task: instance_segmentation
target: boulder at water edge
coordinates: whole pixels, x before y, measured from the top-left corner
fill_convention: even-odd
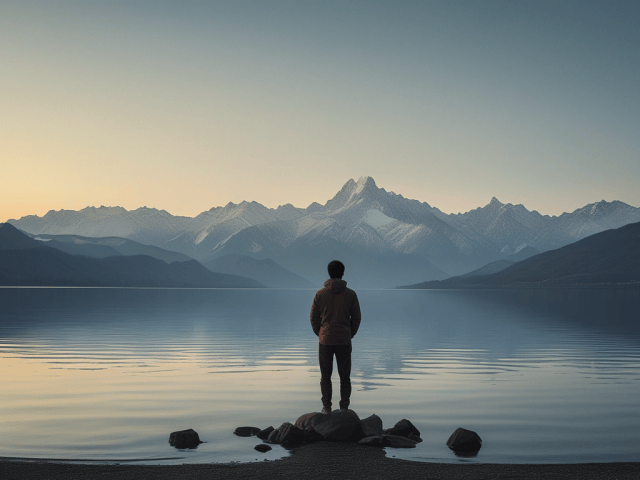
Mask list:
[[[360,420],[357,414],[352,410],[334,411],[328,414],[317,415],[312,418],[311,423],[314,430],[327,440],[334,441],[343,441],[350,437],[360,429]]]
[[[261,429],[256,427],[245,426],[243,427],[237,427],[234,432],[235,435],[243,437],[247,437],[255,435],[259,432],[261,431]]]
[[[276,430],[271,433],[268,438],[271,443],[276,443],[286,447],[291,447],[299,445],[305,442],[306,438],[307,438],[304,432],[289,422],[285,422]]]
[[[383,424],[381,418],[374,414],[371,416],[361,420],[360,424],[364,437],[373,437],[382,435],[383,431]]]
[[[389,442],[389,446],[392,448],[415,448],[418,443],[408,438],[403,436],[391,435],[383,435]]]
[[[272,450],[272,447],[268,446],[270,445],[263,444],[259,444],[255,446],[254,449],[262,453],[266,453],[268,451]]]
[[[410,435],[420,436],[420,432],[408,419],[403,419],[398,422],[390,429],[384,431],[385,434],[392,435],[407,437]]]
[[[387,437],[383,436],[369,436],[360,440],[358,443],[362,445],[378,447],[385,447],[390,445],[391,441]]]
[[[196,448],[200,443],[204,443],[199,439],[199,434],[192,429],[187,430],[172,432],[170,435],[169,444],[174,447],[180,449],[191,448],[189,449]]]
[[[326,415],[319,412],[313,412],[311,413],[307,413],[302,415],[296,420],[295,425],[298,428],[307,433],[315,433],[313,426],[313,421],[314,417],[319,416]]]
[[[263,440],[266,440],[271,432],[274,431],[274,427],[272,426],[270,426],[265,429],[259,431],[256,435],[259,438]]]
[[[452,434],[447,441],[446,444],[450,449],[457,453],[471,453],[478,452],[482,445],[482,440],[476,432],[464,429],[465,428],[457,428]]]

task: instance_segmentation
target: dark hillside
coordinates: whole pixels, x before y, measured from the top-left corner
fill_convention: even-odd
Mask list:
[[[599,285],[619,285],[640,284],[640,222],[598,233],[561,248],[542,253],[516,263],[497,273],[468,277],[460,276],[440,281],[433,281],[400,288],[460,288],[502,286],[529,286],[570,285],[580,286]]]
[[[195,260],[168,263],[146,255],[116,256],[101,259],[69,254],[57,249],[48,247],[41,242],[30,238],[8,224],[0,224],[0,286],[82,286],[137,287],[168,287],[251,288],[264,287],[259,282],[245,277],[211,272]]]

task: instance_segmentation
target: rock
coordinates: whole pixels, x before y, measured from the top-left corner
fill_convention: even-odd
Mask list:
[[[385,447],[390,445],[391,441],[387,437],[381,436],[369,436],[360,440],[358,443],[364,445],[368,446],[381,447]]]
[[[383,431],[383,424],[381,418],[374,414],[369,417],[361,420],[360,424],[364,437],[373,437],[382,435]]]
[[[418,443],[408,438],[403,436],[393,435],[384,435],[383,437],[389,440],[389,446],[392,448],[415,448]]]
[[[385,434],[392,435],[407,437],[411,435],[421,436],[419,431],[408,419],[403,419],[396,423],[395,426],[390,429],[384,431]]]
[[[268,446],[270,445],[263,444],[259,444],[255,446],[254,449],[260,452],[265,453],[268,451],[272,450],[272,447]]]
[[[311,423],[314,430],[328,440],[333,441],[344,441],[352,435],[357,432],[360,426],[360,420],[357,414],[352,410],[334,411],[329,414],[316,415],[311,419]]]
[[[187,430],[172,432],[170,435],[169,444],[174,447],[179,449],[190,448],[196,448],[200,443],[204,443],[199,439],[199,434],[192,429]]]
[[[419,443],[423,441],[419,436],[411,434],[407,438],[416,442],[417,443]]]
[[[322,413],[317,412],[308,413],[304,414],[297,419],[295,423],[296,427],[306,432],[315,432],[312,423],[314,417],[320,415],[325,415]]]
[[[273,428],[275,427],[271,426],[267,428],[259,431],[256,435],[259,438],[263,440],[266,440],[271,432],[275,429]]]
[[[277,437],[279,432],[278,429],[273,429],[269,434],[267,438],[267,442],[272,443],[277,443]]]
[[[245,426],[243,427],[239,427],[235,429],[234,434],[238,436],[245,437],[256,435],[259,431],[260,433],[261,429],[256,427]]]
[[[277,430],[277,434],[272,439],[273,431],[269,438],[272,443],[277,443],[287,447],[299,445],[305,442],[306,436],[304,432],[290,423],[285,421]]]
[[[464,453],[477,453],[480,449],[482,445],[482,441],[477,433],[463,428],[457,428],[452,434],[447,441],[446,444],[450,449],[457,453],[459,452]]]

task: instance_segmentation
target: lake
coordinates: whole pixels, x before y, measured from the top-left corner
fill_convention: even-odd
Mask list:
[[[248,461],[281,458],[289,453],[278,445],[265,455],[253,450],[259,439],[235,437],[232,432],[238,426],[274,427],[321,408],[316,338],[309,325],[309,310],[314,290],[0,288],[0,456],[91,461],[155,463],[194,463]],[[538,290],[428,291],[408,290],[358,291],[363,314],[360,332],[353,340],[352,407],[361,418],[377,413],[387,428],[406,417],[421,431],[424,441],[414,449],[387,449],[387,456],[433,462],[550,463],[640,461],[640,290]],[[483,447],[475,458],[457,458],[444,444],[457,426],[477,431],[483,440]],[[193,427],[205,442],[193,450],[178,450],[167,445],[170,432]],[[334,406],[338,378],[334,368]]]

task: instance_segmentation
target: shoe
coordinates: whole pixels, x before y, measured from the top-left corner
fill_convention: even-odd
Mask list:
[[[330,414],[331,412],[331,407],[325,407],[327,406],[323,407],[322,412],[324,414]]]

